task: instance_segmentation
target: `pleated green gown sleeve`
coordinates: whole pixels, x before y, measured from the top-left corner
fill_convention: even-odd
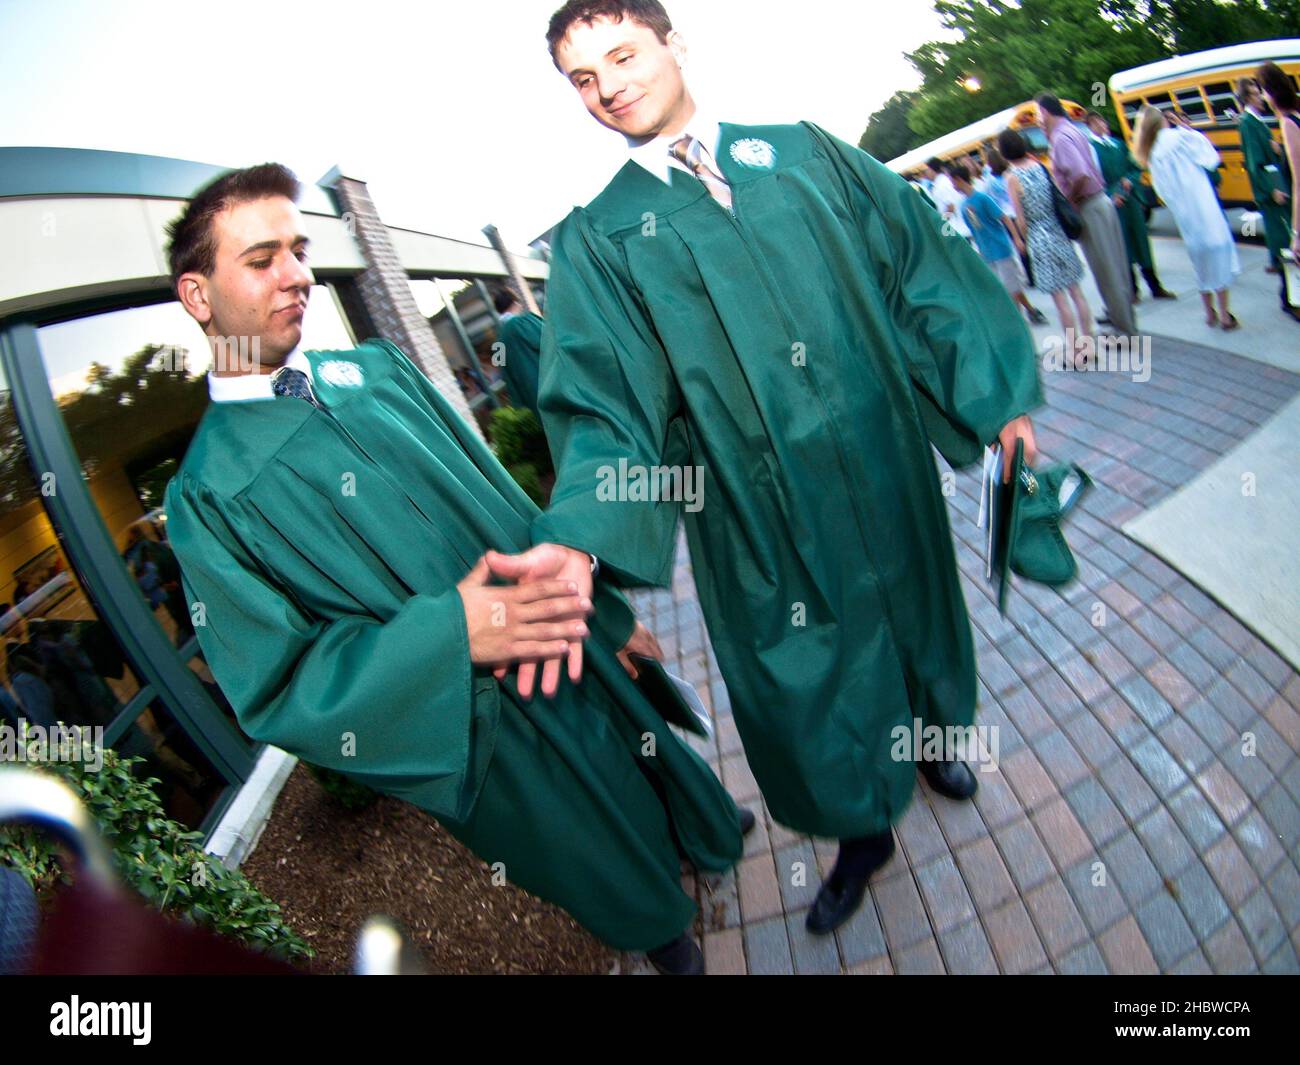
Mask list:
[[[488,862],[503,862],[508,879],[562,906],[600,937],[621,949],[647,949],[674,939],[691,921],[695,904],[680,889],[678,847],[703,869],[726,869],[741,851],[736,808],[708,767],[664,722],[686,717],[684,706],[652,705],[615,659],[635,621],[622,597],[598,581],[581,685],[563,681],[556,699],[520,699],[512,676],[503,682],[471,662],[463,604],[456,586],[485,550],[524,550],[536,508],[427,379],[392,346],[375,341],[350,352],[309,352],[320,408],[293,397],[210,405],[167,495],[168,527],[203,653],[247,734],[423,807]]]
[[[940,218],[906,183],[872,158],[812,125],[740,126],[724,123],[717,158],[733,194],[734,213],[721,207],[694,176],[673,170],[668,184],[630,161],[596,200],[572,213],[556,231],[543,346],[540,403],[558,473],[550,508],[534,522],[532,536],[592,551],[612,578],[626,585],[665,585],[671,577],[676,524],[683,515],[702,609],[751,766],[776,819],[804,832],[843,837],[881,831],[901,814],[914,789],[915,769],[889,757],[894,726],[970,724],[976,703],[973,647],[931,443],[954,465],[974,463],[1007,422],[1041,402],[1031,337],[999,281],[964,240],[944,232]],[[602,491],[612,471],[679,466],[696,468],[703,483],[702,506]]]

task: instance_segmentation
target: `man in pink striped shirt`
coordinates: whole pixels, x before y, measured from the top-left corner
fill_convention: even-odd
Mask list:
[[[1083,131],[1070,120],[1058,98],[1050,93],[1040,93],[1035,99],[1051,148],[1052,175],[1057,186],[1079,213],[1083,223],[1080,243],[1106,307],[1106,315],[1116,333],[1132,336],[1137,333],[1127,253],[1119,220],[1108,196],[1095,151]]]

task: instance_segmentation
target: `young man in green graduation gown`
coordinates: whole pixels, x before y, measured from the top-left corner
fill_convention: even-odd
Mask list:
[[[293,175],[273,163],[225,175],[198,193],[170,230],[170,265],[178,297],[213,342],[218,361],[209,376],[211,404],[166,495],[169,527],[203,654],[247,734],[419,805],[510,880],[564,908],[616,949],[645,950],[665,972],[700,971],[699,949],[687,934],[695,904],[680,888],[680,856],[707,870],[726,870],[741,854],[741,815],[708,767],[665,726],[665,712],[681,722],[686,707],[647,701],[626,655],[654,648],[653,640],[603,580],[580,591],[543,559],[544,580],[523,587],[494,584],[484,555],[525,549],[537,510],[434,386],[391,344],[375,340],[349,351],[299,351],[303,317],[313,282]],[[545,688],[550,699],[525,699],[507,667],[558,652],[586,636],[584,684]],[[221,339],[241,338],[257,358],[226,364]]]
[[[1237,81],[1236,94],[1242,108],[1239,125],[1244,165],[1257,208],[1263,216],[1270,271],[1280,274],[1282,312],[1300,321],[1300,308],[1290,303],[1282,254],[1291,244],[1291,196],[1293,192],[1284,152],[1264,121],[1267,105],[1254,78],[1244,77]]]
[[[955,465],[976,462],[990,443],[1034,445],[1027,411],[1041,403],[1032,339],[1000,282],[901,177],[814,125],[739,126],[698,111],[683,79],[684,43],[657,1],[577,2],[554,14],[547,34],[553,60],[597,122],[627,137],[631,157],[595,201],[573,211],[554,233],[539,400],[559,475],[550,506],[534,523],[534,542],[572,548],[561,574],[580,582],[591,552],[605,574],[623,585],[665,585],[671,578],[677,522],[683,508],[699,598],[748,759],[775,820],[799,831],[842,841],[837,862],[808,915],[808,928],[824,934],[843,922],[861,901],[867,878],[893,852],[892,830],[915,791],[916,764],[896,753],[900,729],[971,725],[977,696],[974,654],[932,442]],[[630,484],[641,471],[703,476],[702,506],[683,506],[673,492],[609,491],[611,470]],[[936,790],[967,799],[976,789],[970,767],[956,759],[923,763]],[[525,577],[531,561],[526,555],[501,571]]]
[[[1086,122],[1097,155],[1107,192],[1115,206],[1120,221],[1132,273],[1136,269],[1140,269],[1153,297],[1157,299],[1177,298],[1164,288],[1157,275],[1144,209],[1140,199],[1142,169],[1121,140],[1113,136],[1107,118],[1097,111],[1087,113]],[[1134,300],[1139,296],[1136,274],[1131,278]]]
[[[494,299],[494,306],[502,319],[497,338],[502,347],[502,370],[513,405],[528,409],[539,415],[537,396],[543,319],[539,315],[527,312],[514,292],[503,288]]]

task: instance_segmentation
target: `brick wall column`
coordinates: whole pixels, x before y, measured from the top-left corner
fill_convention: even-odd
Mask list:
[[[472,415],[460,386],[428,320],[420,311],[411,292],[408,276],[398,257],[390,236],[370,196],[365,182],[333,172],[320,183],[331,189],[368,266],[357,279],[357,289],[364,307],[381,336],[397,344],[450,402],[477,434],[483,435],[476,418]]]
[[[514,255],[507,248],[496,226],[490,225],[483,228],[483,232],[502,260],[511,281],[511,286],[522,301],[528,311],[534,314],[541,314],[537,304],[530,285],[526,282],[518,268]]]

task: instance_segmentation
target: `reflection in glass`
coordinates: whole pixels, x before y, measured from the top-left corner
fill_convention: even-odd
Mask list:
[[[202,654],[200,653],[191,658],[187,664],[189,669],[194,673],[210,697],[226,717],[238,728],[238,724],[234,709],[221,691]]]
[[[143,711],[128,730],[113,746],[120,755],[142,757],[145,763],[135,768],[140,778],[153,777],[160,781],[154,787],[168,816],[192,828],[198,828],[208,811],[225,789],[225,781],[190,737],[159,701],[155,700]]]
[[[34,476],[6,383],[0,378],[0,597],[0,716],[15,727],[19,718],[46,728],[58,722],[107,726],[141,687],[114,635],[102,621],[63,552],[43,505],[42,487],[48,488],[47,478]]]

